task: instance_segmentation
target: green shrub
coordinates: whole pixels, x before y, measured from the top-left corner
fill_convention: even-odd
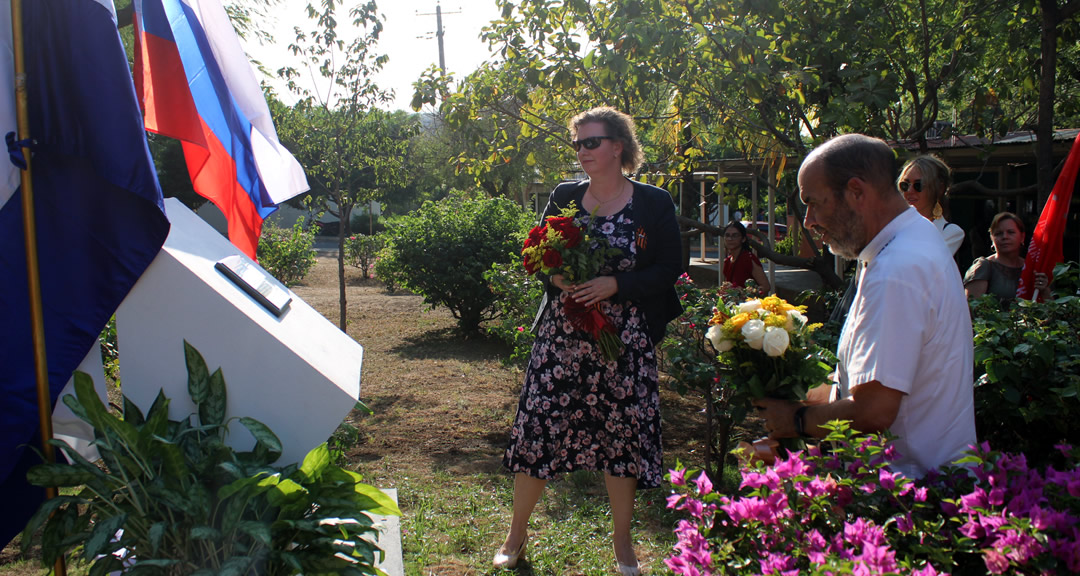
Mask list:
[[[458,321],[459,328],[466,333],[477,332],[481,322],[495,317],[498,313],[494,305],[496,297],[483,274],[496,263],[507,263],[518,257],[526,233],[534,217],[506,198],[486,198],[480,195],[455,192],[445,199],[425,202],[422,207],[389,225],[386,248],[376,264],[376,276],[394,285],[400,285],[422,296],[427,306],[445,306]]]
[[[315,236],[313,231],[304,229],[303,217],[300,217],[291,229],[284,229],[271,222],[264,222],[257,252],[259,264],[272,275],[288,287],[294,285],[305,277],[316,262],[316,252],[313,245]]]
[[[384,242],[384,236],[380,234],[372,235],[366,235],[358,234],[345,239],[345,260],[348,264],[361,270],[362,277],[366,279],[372,277],[374,264]]]
[[[386,225],[381,216],[376,216],[372,219],[365,213],[351,215],[353,216],[350,219],[350,231],[355,234],[362,233],[366,235],[376,235],[386,230]]]
[[[197,424],[191,416],[179,421],[168,420],[169,399],[160,393],[146,414],[125,398],[123,416],[117,418],[102,404],[88,375],[76,372],[76,396],[62,399],[74,413],[92,425],[104,467],[89,463],[61,441],[52,440],[74,464],[41,464],[29,470],[28,481],[39,486],[82,488],[77,495],[62,496],[46,501],[27,526],[22,543],[27,550],[41,525],[42,562],[50,567],[59,556],[78,551],[82,560],[93,564],[89,574],[105,574],[112,571],[171,575],[242,574],[377,574],[374,564],[379,549],[373,542],[376,531],[370,514],[401,514],[395,503],[378,489],[360,482],[360,475],[334,466],[326,443],[310,451],[300,465],[272,466],[283,450],[280,441],[267,426],[249,417],[238,420],[257,440],[252,452],[237,452],[225,444],[229,428],[225,420],[226,388],[221,369],[210,374],[201,355],[185,341],[189,393],[197,408]],[[128,554],[123,562],[113,554],[123,550]]]
[[[520,258],[515,258],[512,262],[495,264],[485,274],[485,280],[489,282],[496,299],[494,305],[496,318],[484,328],[487,333],[505,342],[512,350],[509,361],[513,362],[523,360],[529,353],[535,338],[530,329],[541,300],[543,292],[543,284],[527,273]]]
[[[973,303],[975,355],[975,408],[978,437],[1005,451],[1025,453],[1033,466],[1053,462],[1056,455],[1055,444],[1066,442],[1075,443],[1080,436],[1080,421],[1075,416],[1080,410],[1080,341],[1075,334],[1080,321],[1080,297],[1069,295],[1045,304],[1020,300],[1003,312],[991,296]]]

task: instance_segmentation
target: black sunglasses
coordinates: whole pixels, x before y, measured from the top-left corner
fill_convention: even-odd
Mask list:
[[[588,150],[592,150],[598,148],[603,140],[607,139],[610,140],[615,140],[615,138],[610,136],[595,136],[577,140],[572,140],[571,144],[576,152],[582,147],[586,148]]]
[[[922,180],[917,180],[910,182],[907,180],[903,180],[898,183],[899,189],[903,192],[907,192],[911,186],[917,193],[922,191]]]

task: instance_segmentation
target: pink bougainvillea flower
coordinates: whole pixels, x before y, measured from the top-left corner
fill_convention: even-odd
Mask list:
[[[685,469],[673,469],[669,471],[670,477],[670,482],[675,486],[681,486],[685,485]]]
[[[703,471],[695,480],[698,490],[699,495],[703,496],[711,493],[713,489],[713,484],[706,474]]]
[[[995,549],[989,549],[983,552],[983,559],[989,573],[994,574],[1003,574],[1009,569],[1009,561],[1005,556]]]

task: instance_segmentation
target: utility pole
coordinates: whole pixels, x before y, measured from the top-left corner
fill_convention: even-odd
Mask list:
[[[421,13],[417,12],[417,16],[432,15],[436,15],[437,29],[435,33],[438,41],[439,59],[439,67],[444,76],[446,72],[444,50],[444,29],[442,23],[442,13],[441,5],[437,2],[435,13]],[[458,14],[462,12],[460,10],[453,12],[447,12],[447,14]],[[430,36],[425,37],[430,39]]]

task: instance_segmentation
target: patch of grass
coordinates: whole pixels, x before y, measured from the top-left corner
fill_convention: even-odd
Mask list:
[[[500,574],[489,563],[504,537],[511,518],[513,478],[505,473],[462,476],[438,472],[422,478],[410,478],[398,485],[399,502],[403,510],[402,536],[406,574],[412,576],[455,574]],[[610,512],[601,473],[577,472],[549,484],[531,519],[528,551],[516,574],[525,575],[611,575],[615,564],[610,537]],[[675,520],[665,509],[666,492],[662,489],[639,491],[635,515],[634,533],[637,553],[643,567],[653,574],[665,571],[662,561],[675,542],[672,528]]]

